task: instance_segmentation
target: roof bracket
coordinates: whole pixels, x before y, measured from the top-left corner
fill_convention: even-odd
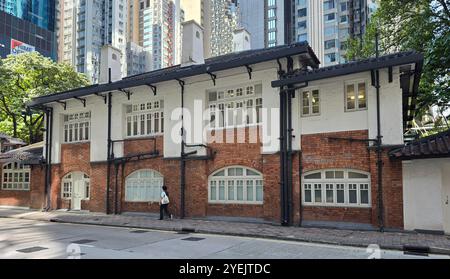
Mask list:
[[[83,107],[86,107],[86,99],[78,97],[74,97],[74,99],[79,100],[83,105]]]
[[[102,95],[98,93],[96,93],[94,94],[102,98],[103,98],[105,105],[107,102],[107,95]]]
[[[375,78],[376,80],[375,71],[373,70],[371,70],[371,85],[375,87],[376,84],[374,83],[376,83]]]
[[[145,84],[148,86],[152,89],[154,96],[156,96],[157,92],[157,87],[151,84]]]
[[[67,103],[63,101],[55,101],[58,103],[62,105],[64,109],[65,111],[67,107]]]
[[[208,71],[207,74],[210,75],[211,78],[213,82],[214,86],[216,86],[216,82],[217,76],[214,74]]]
[[[130,95],[131,97],[132,93],[131,91],[119,88],[118,89],[118,90],[126,94],[128,100],[130,100]]]
[[[252,79],[252,74],[253,70],[249,65],[245,65],[246,68],[249,76],[249,79]]]
[[[392,83],[393,81],[393,68],[391,65],[388,69],[388,73],[389,83]]]
[[[175,79],[177,80],[179,84],[182,88],[184,90],[185,83],[186,82],[180,79]]]

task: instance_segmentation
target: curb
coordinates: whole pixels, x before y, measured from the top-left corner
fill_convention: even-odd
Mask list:
[[[347,243],[301,238],[287,237],[281,236],[263,235],[248,233],[224,232],[220,232],[202,229],[198,229],[194,227],[174,227],[168,228],[141,226],[135,226],[127,224],[120,224],[102,223],[75,221],[67,221],[57,217],[43,218],[42,217],[32,218],[28,216],[18,217],[4,216],[0,216],[0,218],[4,218],[19,219],[41,221],[65,224],[73,224],[86,225],[110,227],[143,229],[159,231],[185,233],[197,233],[214,235],[229,236],[245,237],[274,240],[278,240],[294,242],[323,244],[349,247],[365,248],[369,245],[361,243]],[[424,247],[428,249],[430,254],[446,255],[450,255],[450,249],[437,247]],[[405,252],[405,247],[409,245],[392,245],[380,244],[380,249],[399,251]]]

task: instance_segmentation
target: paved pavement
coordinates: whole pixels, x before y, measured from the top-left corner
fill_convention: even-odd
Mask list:
[[[407,255],[400,251],[386,250],[369,250],[362,248],[279,240],[274,240],[244,237],[191,233],[187,234],[167,231],[161,231],[91,225],[54,223],[42,221],[5,218],[0,218],[0,259],[50,258],[89,259],[231,259],[353,259],[366,259],[370,257],[394,259],[450,259],[448,255],[431,255],[427,256]]]
[[[285,227],[274,225],[237,222],[210,221],[189,219],[160,221],[155,217],[143,215],[134,216],[126,215],[108,215],[97,213],[77,213],[56,211],[46,212],[6,209],[0,209],[0,217],[22,219],[46,221],[64,223],[97,225],[170,231],[181,232],[189,232],[259,238],[328,244],[335,245],[359,247],[367,247],[373,243],[384,249],[403,250],[405,246],[429,247],[431,253],[450,255],[450,236],[436,235],[407,232],[390,232],[364,231],[295,227]]]

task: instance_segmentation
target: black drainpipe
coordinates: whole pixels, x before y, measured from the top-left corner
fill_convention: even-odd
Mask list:
[[[299,170],[298,168],[299,174],[299,188],[300,186],[299,193],[299,224],[300,228],[302,226],[303,216],[303,211],[302,194],[302,190],[301,192],[302,186],[302,175],[303,171],[302,158],[302,150],[300,150],[298,154],[299,154]]]
[[[111,137],[111,120],[112,100],[112,94],[110,91],[108,94],[108,129],[107,150],[107,168],[106,189],[105,199],[106,209],[106,214],[109,214],[109,208],[110,210],[109,201],[110,181],[111,169],[110,171],[111,165],[111,142],[112,144]]]
[[[375,70],[375,83],[377,103],[377,142],[376,140],[377,148],[377,169],[378,191],[378,210],[379,208],[378,218],[380,229],[380,231],[384,231],[384,212],[383,208],[384,206],[383,199],[382,176],[382,168],[383,164],[382,159],[382,138],[381,131],[380,108],[380,87],[379,70]],[[379,58],[379,46],[378,42],[379,38],[378,29],[376,35],[376,57]]]
[[[184,96],[185,82],[181,80],[178,80],[179,83],[181,88],[181,110],[182,108],[181,115],[182,126],[181,129],[181,150],[180,171],[181,175],[180,180],[180,218],[184,219],[185,215],[185,175],[186,171],[185,152],[185,144],[184,117]]]
[[[114,214],[118,214],[118,177],[119,165],[118,163],[114,163],[115,176],[114,197]]]
[[[52,108],[48,107],[45,108],[46,120],[46,155],[45,153],[46,161],[45,186],[45,202],[44,211],[47,211],[51,209],[51,152],[52,124],[53,112]]]
[[[280,191],[281,197],[280,195],[281,205],[281,225],[285,226],[288,225],[286,206],[287,202],[286,197],[286,183],[287,185],[286,176],[286,137],[285,133],[286,129],[285,130],[286,122],[286,96],[284,93],[283,88],[281,88],[280,93],[280,128],[280,138],[279,136],[280,144]]]

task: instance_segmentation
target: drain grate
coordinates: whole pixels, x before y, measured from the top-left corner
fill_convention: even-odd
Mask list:
[[[131,230],[130,233],[147,233],[150,231],[142,230]]]
[[[185,238],[181,240],[188,241],[200,241],[205,239],[206,238],[192,237],[187,237],[189,238]]]
[[[39,251],[49,249],[44,247],[38,246],[33,246],[35,247],[23,248],[25,249],[16,250],[17,252],[26,253],[31,253]]]
[[[430,251],[429,247],[423,246],[414,246],[404,245],[403,248],[404,254],[407,255],[408,255],[427,256],[429,256],[428,255]]]
[[[79,240],[71,242],[71,243],[78,244],[85,244],[89,243],[96,242],[96,240],[84,239],[80,239],[82,240]]]

